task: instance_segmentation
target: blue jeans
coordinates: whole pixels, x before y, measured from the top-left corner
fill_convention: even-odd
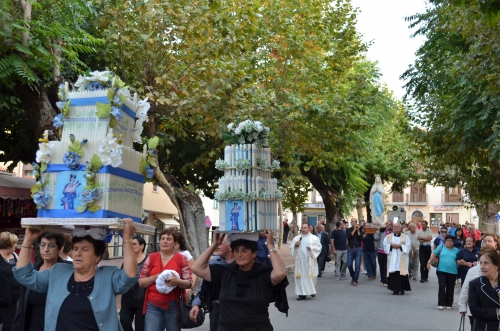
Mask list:
[[[360,271],[360,267],[362,252],[362,248],[360,247],[356,247],[358,248],[349,248],[347,254],[347,264],[352,281],[356,282],[357,284],[358,280]],[[355,262],[355,268],[353,268],[353,262]]]
[[[377,253],[378,252],[375,251],[371,252],[363,252],[364,262],[367,273],[367,275],[370,279],[376,275],[376,261]]]
[[[169,309],[167,310],[161,308],[151,304],[152,303],[147,303],[147,308],[145,318],[145,331],[162,331],[166,329],[168,331],[182,331],[177,325],[176,321],[177,305],[177,301],[171,301],[169,305]]]

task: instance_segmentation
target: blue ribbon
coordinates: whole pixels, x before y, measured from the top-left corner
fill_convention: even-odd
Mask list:
[[[144,175],[136,173],[123,169],[110,166],[103,166],[97,173],[107,173],[123,178],[131,180],[136,182],[143,183],[145,180]],[[84,171],[87,165],[83,164],[76,170],[72,170],[68,168],[65,164],[49,164],[46,171],[48,173],[67,171]]]
[[[110,102],[106,96],[102,96],[104,97],[83,98],[79,98],[71,99],[70,102],[70,106],[84,106],[95,105],[97,101],[98,102],[106,104],[109,104]],[[122,109],[130,118],[135,119],[135,112],[128,107],[124,104],[123,103]]]
[[[135,222],[142,223],[141,218],[131,216],[111,211],[105,210],[99,210],[95,212],[91,212],[87,210],[81,213],[76,210],[52,209],[38,209],[38,217],[55,218],[116,218],[131,218]]]

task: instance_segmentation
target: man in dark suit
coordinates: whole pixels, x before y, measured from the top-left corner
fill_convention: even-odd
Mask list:
[[[324,225],[320,223],[316,226],[316,232],[322,246],[322,248],[321,252],[317,258],[318,266],[318,277],[321,277],[325,267],[326,261],[329,251],[329,241],[330,243],[328,232],[327,234],[324,230]]]

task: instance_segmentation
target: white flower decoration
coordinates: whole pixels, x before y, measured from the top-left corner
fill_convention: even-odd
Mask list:
[[[98,148],[101,153],[101,161],[104,166],[110,165],[113,167],[117,167],[123,163],[122,158],[122,145],[117,142],[117,138],[113,137],[112,133],[108,133],[108,134],[102,142],[101,146]]]
[[[80,75],[78,78],[78,80],[74,83],[74,87],[76,87],[78,91],[83,90],[84,90],[86,86],[86,81],[85,77]]]

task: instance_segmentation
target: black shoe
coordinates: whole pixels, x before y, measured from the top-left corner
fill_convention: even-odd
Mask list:
[[[312,294],[311,297],[315,297],[315,294]]]
[[[320,274],[318,274],[318,277],[322,277],[322,275]]]
[[[401,295],[404,295],[405,293],[405,291],[401,291]]]
[[[424,283],[426,281],[422,279],[421,278],[420,283]]]
[[[306,300],[306,296],[299,295],[299,298],[298,296],[297,301],[299,301]]]
[[[425,279],[425,282],[428,282],[428,279]]]
[[[393,295],[399,295],[399,292],[393,291]]]

